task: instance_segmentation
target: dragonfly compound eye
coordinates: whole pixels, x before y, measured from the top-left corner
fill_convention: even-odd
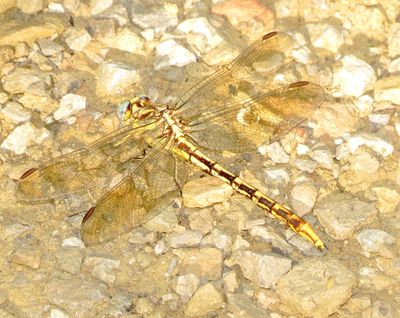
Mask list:
[[[131,104],[129,101],[125,101],[120,104],[119,103],[117,114],[118,112],[118,118],[123,121],[125,121],[131,118],[132,113],[132,109]]]
[[[150,99],[146,96],[141,96],[139,99],[138,103],[138,107],[143,107],[143,108],[151,105]]]

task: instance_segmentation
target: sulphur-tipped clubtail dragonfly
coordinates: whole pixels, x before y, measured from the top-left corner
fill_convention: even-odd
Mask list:
[[[118,172],[124,174],[122,180],[109,190],[83,218],[81,229],[81,237],[87,245],[102,243],[148,221],[172,204],[181,193],[176,178],[176,158],[180,157],[192,163],[207,173],[231,185],[236,191],[252,200],[260,207],[289,226],[294,232],[309,240],[318,248],[323,249],[325,245],[307,222],[210,158],[206,153],[227,151],[236,153],[254,151],[259,146],[287,132],[306,119],[324,101],[324,90],[318,85],[304,81],[297,82],[272,89],[270,84],[273,78],[288,62],[293,43],[291,37],[283,33],[271,32],[253,44],[228,65],[194,86],[173,107],[152,103],[148,97],[136,97],[120,105],[119,115],[124,118],[126,125],[100,139],[87,147],[57,158],[38,168],[28,170],[20,178],[16,197],[22,201],[45,201],[62,198],[68,195],[86,192],[109,183]]]

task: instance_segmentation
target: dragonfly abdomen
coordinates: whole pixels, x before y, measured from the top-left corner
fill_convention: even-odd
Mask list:
[[[215,177],[232,186],[234,190],[250,199],[263,209],[273,216],[286,224],[296,233],[310,241],[319,249],[323,249],[324,245],[322,241],[311,227],[310,224],[289,210],[264,194],[259,190],[246,182],[239,177],[232,173],[204,154],[194,145],[186,139],[183,134],[176,139],[175,152],[188,161],[194,164],[207,173]]]

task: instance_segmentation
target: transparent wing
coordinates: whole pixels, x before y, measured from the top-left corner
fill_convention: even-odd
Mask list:
[[[277,71],[291,59],[287,55],[293,46],[293,42],[290,36],[282,33],[273,32],[266,35],[261,39],[253,44],[248,48],[233,61],[224,68],[197,84],[183,96],[176,106],[176,108],[181,118],[188,122],[207,112],[213,111],[216,112],[221,109],[226,109],[234,105],[246,103],[266,92],[268,88],[267,84]]]
[[[21,176],[18,185],[16,194],[17,200],[31,202],[41,202],[59,198],[76,193],[83,193],[91,189],[105,185],[118,173],[124,174],[128,174],[142,161],[146,154],[160,135],[162,126],[160,122],[153,122],[145,123],[139,127],[133,128],[129,125],[123,127],[105,136],[87,147],[54,159],[38,168],[30,169]]]
[[[248,102],[244,103],[240,102],[224,109],[210,110],[189,123],[190,133],[191,137],[203,146],[209,149],[217,151],[221,151],[225,150],[235,152],[251,151],[256,149],[260,144],[265,143],[277,138],[299,124],[310,116],[316,108],[320,106],[324,99],[324,90],[319,85],[304,81],[294,83],[263,94]]]
[[[81,236],[86,245],[100,244],[130,230],[134,227],[148,221],[173,203],[176,198],[180,196],[180,190],[178,185],[175,181],[175,157],[167,150],[161,150],[153,149],[151,154],[148,155],[152,158],[143,162],[133,173],[125,178],[105,195],[97,204],[96,207],[90,209],[86,214],[83,220],[81,228]],[[164,143],[160,149],[166,144]]]

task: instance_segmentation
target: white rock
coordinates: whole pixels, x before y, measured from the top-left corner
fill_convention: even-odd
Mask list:
[[[61,3],[51,2],[48,5],[48,11],[52,13],[63,13],[66,11]]]
[[[176,285],[172,286],[177,294],[184,298],[190,298],[198,288],[200,281],[198,277],[194,274],[188,274],[186,275],[177,276],[176,279]]]
[[[154,247],[154,251],[156,255],[160,255],[164,254],[167,250],[167,248],[165,240],[162,239],[157,242],[157,243]]]
[[[340,61],[340,67],[339,65],[333,75],[333,86],[336,90],[335,96],[352,96],[359,97],[366,91],[373,88],[373,86],[376,80],[376,75],[374,70],[369,64],[364,61],[359,59],[353,55],[349,55],[343,57]]]
[[[205,53],[223,43],[224,41],[222,37],[218,35],[216,30],[209,22],[205,17],[201,17],[199,18],[194,18],[186,20],[179,24],[177,27],[178,30],[186,34],[190,33],[199,34],[203,35],[206,39],[206,47],[199,47],[194,43],[189,42],[203,52],[205,48]]]
[[[395,73],[400,72],[400,57],[398,58],[397,58],[391,61],[389,65],[388,70],[391,74]]]
[[[152,29],[147,29],[140,32],[140,33],[144,39],[148,42],[150,42],[154,40],[155,34],[154,30]]]
[[[201,242],[201,246],[214,246],[221,250],[226,254],[230,252],[232,245],[232,243],[230,235],[221,231],[221,230],[215,228],[209,234],[205,236]]]
[[[64,36],[66,44],[73,50],[76,51],[82,51],[91,40],[92,38],[88,32],[85,29],[81,28],[80,29],[74,28],[69,28],[64,32]]]
[[[297,155],[302,155],[307,154],[310,150],[310,148],[306,145],[302,144],[298,144],[296,147],[296,151]]]
[[[387,245],[395,245],[395,237],[382,230],[376,229],[366,229],[357,234],[356,238],[360,245],[363,250],[369,252],[378,253],[383,256],[387,254],[385,250]]]
[[[311,154],[311,158],[323,166],[324,168],[328,169],[332,169],[334,163],[333,158],[333,154],[327,149],[315,149]]]
[[[97,17],[104,19],[111,19],[115,20],[118,24],[121,27],[126,25],[130,22],[127,10],[127,8],[124,4],[120,3],[119,4],[114,2],[115,4],[113,5],[109,8],[102,12],[97,15]]]
[[[394,146],[377,136],[369,133],[361,133],[352,136],[346,140],[350,150],[354,155],[358,148],[365,145],[381,155],[385,157],[391,154],[394,150]]]
[[[295,159],[294,162],[294,164],[299,170],[304,171],[311,173],[314,172],[318,165],[318,163],[314,161],[310,160],[299,159]]]
[[[271,159],[273,162],[278,163],[288,163],[289,161],[289,156],[284,150],[278,141],[273,143],[268,145],[262,146],[261,145],[258,149],[259,153],[263,155],[267,154]]]
[[[271,168],[267,169],[264,169],[265,179],[266,184],[270,184],[282,186],[284,187],[289,183],[290,179],[289,173],[284,169],[280,168]]]
[[[1,111],[5,117],[12,121],[13,123],[17,124],[28,121],[30,120],[31,116],[30,112],[29,112],[22,107],[19,103],[11,101],[10,103],[9,101]]]
[[[343,45],[344,41],[344,34],[343,29],[331,24],[327,23],[312,25],[306,25],[309,30],[311,43],[316,47],[325,49],[335,54],[338,52],[339,48]]]
[[[156,53],[158,60],[155,65],[155,69],[158,70],[172,66],[182,67],[188,64],[196,62],[196,56],[188,50],[182,46],[178,44],[175,40],[169,39],[159,44],[156,48]]]
[[[2,143],[0,147],[14,152],[17,154],[21,154],[25,152],[27,147],[34,143],[39,144],[49,137],[50,133],[44,128],[38,129],[30,123],[25,123],[20,126],[16,127],[6,138]]]
[[[389,55],[392,56],[396,56],[400,54],[400,23],[394,23],[391,27],[391,29],[388,38],[388,43]]]
[[[117,33],[115,37],[106,37],[101,39],[102,42],[110,47],[114,48],[131,53],[135,53],[143,47],[143,43],[139,36],[138,36],[131,30],[127,28],[123,28]]]
[[[75,114],[81,110],[86,108],[86,98],[87,97],[70,93],[62,97],[58,108],[53,114],[53,116],[55,120],[61,120],[66,119],[71,116]]]
[[[102,12],[112,6],[114,1],[112,0],[91,0],[90,3],[90,7],[91,13],[92,15],[96,15]]]
[[[374,97],[376,101],[389,101],[395,104],[400,104],[400,76],[391,76],[384,78],[377,81],[374,88]]]
[[[179,21],[177,15],[177,13],[165,10],[158,10],[156,11],[146,11],[146,13],[136,13],[134,10],[132,13],[132,22],[138,25],[141,29],[146,29],[150,28],[155,29],[156,33],[163,32],[169,28],[173,28],[177,25]]]
[[[134,66],[120,62],[110,61],[102,64],[100,68],[100,72],[96,90],[101,95],[105,95],[109,94],[111,95],[120,94],[126,88],[141,80],[138,72]]]
[[[62,247],[74,247],[85,248],[85,246],[83,242],[80,238],[74,236],[72,237],[71,237],[64,239],[62,243]]]
[[[369,115],[372,112],[373,108],[374,100],[371,96],[367,95],[361,95],[357,100],[355,105],[360,114],[361,118],[362,117]]]
[[[377,124],[384,126],[388,124],[390,119],[390,114],[370,114],[368,117],[368,118],[372,123]]]
[[[66,312],[62,310],[57,308],[54,308],[50,310],[50,318],[68,318],[70,317]]]
[[[315,59],[315,57],[313,55],[311,50],[307,47],[302,47],[292,51],[292,55],[295,60],[300,63],[305,64],[311,64]]]
[[[315,204],[318,194],[318,190],[314,186],[307,184],[300,184],[293,187],[290,193],[290,200],[291,206],[298,216],[302,216],[310,212],[313,208]]]

